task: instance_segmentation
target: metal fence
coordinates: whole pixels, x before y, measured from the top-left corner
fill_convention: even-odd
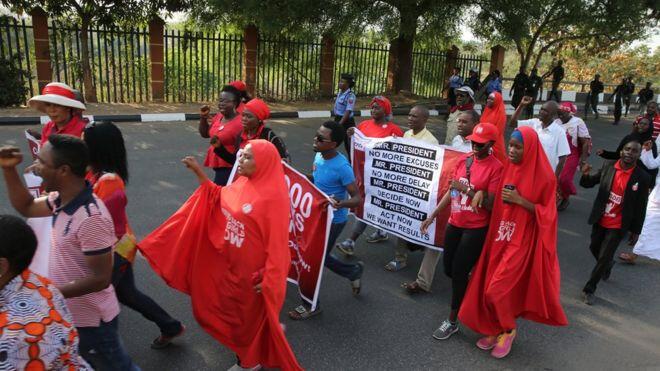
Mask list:
[[[25,19],[17,20],[16,18],[5,16],[0,16],[0,57],[14,63],[16,67],[25,72],[25,74],[21,74],[21,81],[28,89],[30,96],[34,95],[38,90],[38,85],[35,77],[36,73],[36,59],[34,53],[33,35],[32,26],[27,23]]]
[[[365,43],[351,42],[335,43],[334,77],[337,82],[341,73],[350,73],[354,75],[356,82],[355,90],[358,95],[373,95],[380,94],[386,90],[387,72],[387,67],[389,51],[388,46],[382,45],[370,45]]]
[[[220,34],[205,32],[196,32],[166,29],[164,35],[165,100],[173,102],[184,102],[215,101],[219,96],[220,89],[229,81],[241,79],[242,67],[243,41],[241,36]]]
[[[124,29],[97,27],[88,29],[87,45],[89,52],[89,59],[93,84],[99,102],[137,102],[148,101],[150,96],[150,86],[148,32],[145,28],[130,28]],[[81,29],[76,25],[66,25],[51,20],[49,27],[51,62],[54,80],[64,82],[76,89],[84,92],[82,60],[82,41]]]
[[[446,53],[438,53],[422,51],[413,51],[412,93],[418,95],[426,97],[437,97],[441,96],[444,89],[444,81],[446,61]]]
[[[279,39],[259,38],[257,53],[257,75],[256,90],[258,95],[263,97],[290,101],[304,99],[314,99],[320,95],[320,69],[321,47],[320,42],[304,42],[287,39]]]

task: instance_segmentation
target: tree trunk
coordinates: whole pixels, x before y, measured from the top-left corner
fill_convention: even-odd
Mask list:
[[[98,101],[95,87],[94,87],[91,67],[90,62],[90,55],[88,39],[89,35],[90,17],[85,15],[81,15],[81,33],[80,37],[81,41],[81,63],[83,75],[84,95],[87,103],[95,103]]]
[[[413,49],[417,28],[417,21],[419,14],[419,9],[414,8],[414,3],[410,6],[405,6],[399,9],[401,17],[400,19],[399,36],[390,42],[390,48],[394,48],[389,57],[395,59],[390,62],[390,71],[392,75],[388,79],[388,90],[395,94],[403,90],[412,92]]]

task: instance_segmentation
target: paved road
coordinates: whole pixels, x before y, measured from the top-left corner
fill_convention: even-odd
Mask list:
[[[600,284],[596,305],[588,308],[577,299],[594,263],[587,247],[590,229],[586,222],[595,190],[580,190],[569,209],[560,215],[558,250],[562,272],[562,301],[570,322],[567,328],[554,328],[520,320],[519,334],[509,358],[497,361],[473,345],[478,335],[466,329],[446,342],[433,340],[431,334],[448,312],[450,283],[439,270],[431,294],[410,297],[399,286],[401,282],[414,279],[422,254],[412,254],[410,267],[398,273],[386,272],[383,267],[393,255],[393,240],[375,245],[359,241],[356,255],[366,263],[363,292],[359,298],[352,298],[348,282],[330,273],[325,276],[322,290],[323,314],[307,322],[294,322],[282,317],[288,328],[288,338],[302,365],[312,370],[452,369],[460,370],[497,369],[585,370],[660,369],[660,265],[646,261],[634,266],[616,265],[609,282]],[[128,144],[131,177],[128,189],[130,222],[140,238],[157,226],[179,206],[194,191],[195,179],[178,161],[186,154],[202,155],[206,145],[196,132],[196,122],[120,124]],[[187,297],[167,287],[151,270],[143,259],[137,259],[136,269],[139,286],[189,327],[187,335],[165,350],[150,350],[149,344],[158,334],[157,328],[129,309],[124,309],[120,317],[121,334],[132,357],[146,370],[224,370],[234,363],[234,356],[199,328],[193,317]],[[297,168],[308,172],[312,158],[311,141],[320,120],[271,120],[271,126],[284,135]],[[596,148],[615,148],[619,139],[629,131],[628,123],[614,127],[603,122],[588,123],[593,133]],[[14,143],[26,150],[22,134],[25,127],[0,127],[0,143]],[[0,213],[11,212],[3,183],[0,187]],[[291,285],[284,309],[295,307],[299,302]],[[433,120],[430,126],[440,139],[444,137],[444,127],[440,120]],[[592,164],[600,165],[600,160],[592,158]]]

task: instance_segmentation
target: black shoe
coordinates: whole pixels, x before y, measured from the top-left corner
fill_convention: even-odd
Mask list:
[[[593,305],[594,299],[594,294],[592,293],[588,293],[583,291],[582,294],[582,300],[585,304],[589,305]]]
[[[615,261],[612,261],[609,266],[608,268],[603,275],[603,281],[608,281],[610,277],[612,270],[613,266],[615,265]]]

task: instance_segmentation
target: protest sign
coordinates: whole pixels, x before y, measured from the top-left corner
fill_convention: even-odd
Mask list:
[[[411,242],[440,250],[444,239],[445,226],[449,216],[449,207],[442,211],[425,235],[420,229],[422,222],[429,217],[441,198],[446,192],[458,160],[464,154],[449,147],[433,145],[413,139],[396,137],[380,138],[370,138],[363,135],[358,129],[353,136],[352,159],[357,184],[362,196],[362,205],[353,212],[357,218],[384,231],[392,233]]]

